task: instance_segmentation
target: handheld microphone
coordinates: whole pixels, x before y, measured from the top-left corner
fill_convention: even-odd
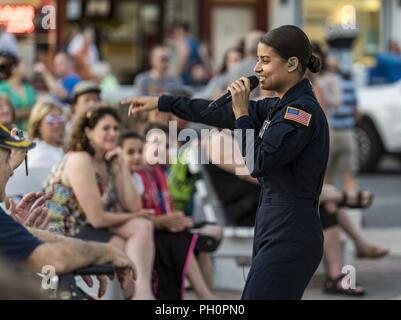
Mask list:
[[[216,100],[212,101],[209,105],[208,108],[200,112],[200,116],[204,117],[209,114],[209,113],[218,109],[227,103],[231,102],[232,98],[230,93],[228,90],[228,92]],[[259,80],[257,76],[253,75],[254,76],[249,76],[248,78],[250,81],[250,87],[251,91],[255,89],[259,84]]]

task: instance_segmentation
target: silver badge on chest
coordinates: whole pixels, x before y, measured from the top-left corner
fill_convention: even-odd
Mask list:
[[[267,129],[269,126],[271,122],[272,121],[266,120],[265,120],[261,129],[259,133],[259,138],[263,138],[264,133]]]

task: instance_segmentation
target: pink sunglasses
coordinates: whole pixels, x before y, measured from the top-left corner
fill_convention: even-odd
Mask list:
[[[55,124],[64,123],[65,121],[65,117],[64,115],[52,116],[54,115],[49,115],[44,118],[46,119],[44,119],[47,124]]]

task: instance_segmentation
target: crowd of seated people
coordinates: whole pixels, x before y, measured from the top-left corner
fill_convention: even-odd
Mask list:
[[[119,115],[115,109],[105,107],[88,111],[80,116],[75,123],[69,140],[66,147],[66,154],[49,177],[44,194],[49,196],[48,207],[51,218],[49,227],[51,231],[83,239],[109,243],[127,254],[131,259],[137,263],[138,275],[137,287],[135,291],[135,298],[152,298],[151,279],[154,248],[152,238],[152,225],[147,217],[151,212],[142,210],[139,197],[129,178],[128,170],[124,164],[121,154],[117,153]]]
[[[182,239],[187,239],[188,245],[181,239],[181,244],[177,244],[177,248],[184,246],[184,254],[189,255],[188,268],[188,278],[199,298],[215,298],[213,291],[212,266],[208,252],[213,251],[216,246],[208,245],[209,241],[215,244],[221,240],[221,227],[204,224],[198,226],[183,212],[175,210],[172,197],[168,186],[166,170],[168,151],[168,127],[159,123],[153,123],[146,128],[147,136],[146,142],[141,136],[134,132],[125,132],[121,138],[121,143],[127,163],[132,175],[132,180],[141,195],[143,207],[154,210],[155,214],[152,218],[156,230],[165,230],[165,242],[156,241],[156,246],[165,246],[168,241],[174,241],[176,234],[180,234]],[[165,252],[166,248],[160,247],[160,251]]]
[[[115,266],[126,299],[183,299],[187,280],[199,299],[217,299],[213,281],[213,255],[222,240],[222,227],[207,221],[199,221],[193,215],[195,183],[203,174],[192,175],[179,158],[195,145],[172,143],[167,121],[178,120],[173,116],[156,111],[130,121],[121,118],[123,106],[115,107],[102,100],[102,91],[99,83],[85,80],[76,72],[74,58],[64,52],[59,52],[54,59],[52,68],[39,63],[34,70],[44,78],[46,99],[38,99],[35,90],[26,82],[23,64],[17,56],[7,53],[0,53],[0,153],[1,170],[0,183],[1,198],[10,214],[0,211],[0,255],[8,267],[18,266],[32,272],[40,272],[43,265],[54,265],[57,273],[63,274],[85,266],[111,263]],[[260,191],[259,182],[248,174],[232,132],[214,130],[205,141],[199,141],[195,147],[203,146],[209,163],[205,165],[205,170],[222,205],[228,225],[253,227]],[[369,243],[350,221],[345,221],[341,213],[344,208],[366,208],[371,204],[372,196],[368,191],[361,191],[357,195],[344,193],[327,184],[323,190],[320,210],[325,236],[325,251],[324,260],[326,269],[325,292],[339,294],[362,295],[365,290],[360,286],[352,289],[342,288],[342,251],[339,225],[354,239],[359,257],[376,258],[386,255],[389,251]],[[137,79],[146,94],[160,94],[179,90],[180,80],[169,74],[170,52],[165,46],[157,46],[150,56],[151,69]],[[47,167],[49,171],[41,192],[33,192],[23,196],[19,203],[5,197],[5,187],[14,170],[22,163],[28,151],[30,167]],[[240,48],[229,49],[225,57],[223,70],[217,74],[206,95],[215,96],[228,75],[250,65],[254,53],[252,47],[257,33],[251,33],[248,52],[243,58]],[[100,285],[99,296],[104,294],[107,281],[105,277],[99,276]],[[25,137],[34,143],[16,137],[15,127],[26,131]],[[184,130],[189,124],[184,121],[177,121],[178,130]],[[21,297],[40,296],[28,290],[25,296],[16,288]]]
[[[144,299],[179,299],[183,298],[184,281],[187,275],[199,298],[210,299],[215,298],[212,287],[211,260],[202,249],[210,250],[205,241],[210,240],[206,235],[202,236],[197,234],[214,228],[199,227],[181,213],[172,211],[164,216],[158,216],[153,208],[143,208],[141,197],[136,189],[123,156],[122,148],[118,148],[120,121],[117,109],[109,107],[101,107],[101,89],[97,83],[80,80],[74,73],[71,59],[66,53],[59,53],[54,59],[55,75],[42,64],[35,65],[35,72],[41,74],[49,90],[47,100],[40,99],[28,113],[30,115],[28,126],[17,124],[19,113],[15,111],[8,96],[2,97],[2,121],[10,129],[18,125],[20,129],[27,129],[26,137],[33,141],[37,146],[30,151],[29,162],[31,167],[48,167],[49,173],[43,190],[50,219],[46,229],[54,234],[91,241],[109,243],[135,262],[138,274],[134,290],[128,291],[125,298]],[[7,60],[5,79],[19,66],[19,60],[12,56],[4,55],[2,61]],[[64,69],[60,66],[63,61],[68,62]],[[222,237],[219,229],[215,238]],[[59,103],[70,101],[71,106]]]
[[[119,128],[119,118],[117,110],[110,107],[94,107],[77,118],[65,149],[65,155],[59,154],[60,159],[47,180],[44,193],[50,218],[47,228],[50,232],[87,241],[108,242],[113,246],[127,254],[131,260],[136,262],[137,277],[134,295],[127,298],[144,299],[162,298],[167,299],[179,299],[183,297],[184,282],[186,275],[200,299],[214,299],[211,261],[208,252],[214,251],[221,238],[221,230],[218,226],[196,225],[183,213],[172,210],[171,203],[166,201],[167,211],[159,209],[165,204],[144,200],[151,191],[148,180],[141,175],[142,185],[147,187],[147,192],[140,194],[141,188],[136,188],[133,180],[134,170],[129,164],[128,152],[123,152],[132,141],[126,137],[121,140],[122,148],[118,148]],[[53,137],[60,144],[63,139],[62,111],[56,103],[45,101],[34,107],[28,133],[40,145],[43,141],[45,147],[52,147],[50,143]],[[167,187],[167,177],[158,166],[147,166],[147,162],[140,156],[137,171],[161,180],[157,182],[156,193],[159,186]],[[155,139],[143,146],[145,153],[149,154],[159,138],[156,131]],[[56,118],[59,131],[51,131],[51,124],[47,119],[49,115]],[[161,124],[153,124],[154,130],[161,126],[167,134],[167,129]],[[142,149],[143,137],[136,140]],[[169,199],[168,190],[162,190]]]
[[[41,193],[30,193],[24,196],[18,204],[5,198],[5,187],[13,172],[24,160],[28,149],[34,146],[32,142],[22,141],[16,137],[16,131],[11,132],[1,124],[0,127],[0,200],[8,203],[10,216],[1,207],[0,212],[0,254],[7,263],[8,267],[21,269],[31,273],[42,272],[43,266],[52,265],[56,274],[64,274],[83,267],[112,263],[115,267],[124,292],[130,292],[134,286],[135,270],[134,263],[125,255],[111,246],[91,241],[83,241],[66,237],[49,232],[41,229],[46,229],[49,221],[46,200]],[[9,292],[4,291],[7,287],[3,286],[4,278],[0,290],[2,296],[7,294],[7,298],[13,298],[13,293],[18,292],[18,284]],[[105,293],[106,278],[99,278],[101,284],[99,288],[99,298]],[[35,290],[31,288],[27,296],[40,295],[39,289]]]

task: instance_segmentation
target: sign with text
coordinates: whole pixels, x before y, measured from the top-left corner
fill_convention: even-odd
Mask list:
[[[33,6],[27,5],[0,5],[0,25],[5,26],[7,32],[17,34],[26,33],[30,33],[34,32],[35,28],[34,22],[35,16],[35,10]]]

